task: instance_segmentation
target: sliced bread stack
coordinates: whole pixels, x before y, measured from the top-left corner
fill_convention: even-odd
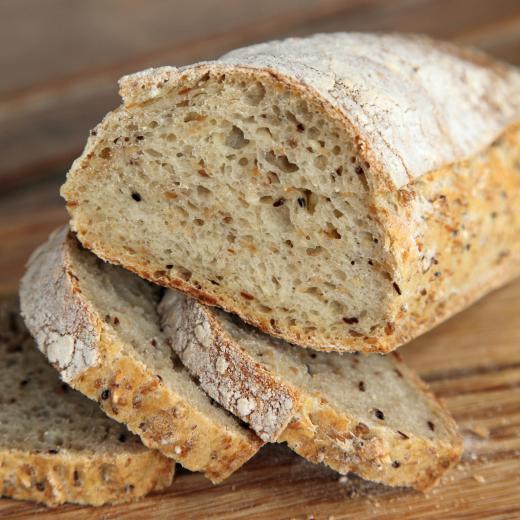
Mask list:
[[[32,257],[21,286],[22,313],[40,349],[66,382],[98,403],[105,413],[137,434],[145,445],[218,483],[239,468],[266,442],[283,442],[306,459],[390,485],[427,489],[459,458],[462,446],[453,418],[397,355],[359,354],[386,353],[425,331],[520,272],[520,176],[520,72],[473,51],[409,35],[332,34],[262,44],[235,51],[214,62],[147,70],[121,79],[122,104],[92,131],[82,156],[73,164],[62,190],[71,219],[69,228],[58,229]]]
[[[461,446],[454,421],[440,403],[396,356],[365,356],[307,351],[269,336],[220,311],[214,311],[172,290],[158,304],[161,290],[122,268],[104,262],[83,248],[67,227],[62,227],[33,255],[21,285],[22,312],[41,350],[69,385],[97,401],[106,414],[128,426],[147,446],[158,450],[192,470],[201,471],[214,482],[220,482],[247,461],[265,442],[286,442],[291,449],[314,463],[323,462],[343,474],[353,470],[361,476],[381,483],[427,489],[459,458]]]

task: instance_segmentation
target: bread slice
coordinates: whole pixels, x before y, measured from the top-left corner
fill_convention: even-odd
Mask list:
[[[518,70],[471,51],[412,35],[337,34],[272,42],[233,51],[219,60],[181,68],[163,67],[127,76],[119,82],[124,103],[93,130],[81,157],[74,163],[61,191],[80,241],[103,259],[121,265],[158,284],[180,289],[206,303],[235,313],[266,332],[302,346],[339,351],[388,351],[429,329],[520,272],[520,124],[520,75]]]
[[[323,462],[341,473],[352,471],[364,478],[395,486],[410,486],[423,490],[433,485],[443,473],[459,459],[463,447],[455,423],[448,412],[413,372],[403,364],[396,352],[386,356],[314,352],[291,345],[262,333],[223,311],[209,308],[177,291],[169,290],[160,305],[163,325],[174,349],[205,391],[214,399],[251,426],[264,440],[286,442],[291,449],[313,462]]]
[[[195,383],[167,344],[160,325],[156,307],[160,290],[123,269],[106,264],[82,248],[66,227],[58,229],[33,255],[23,278],[20,291],[22,312],[28,327],[35,337],[39,348],[60,373],[64,381],[99,403],[107,415],[122,423],[139,436],[145,445],[173,458],[190,470],[202,472],[214,482],[219,482],[235,471],[259,449],[262,443],[252,432],[242,426],[227,412],[213,403]]]
[[[158,452],[146,449],[136,436],[128,432],[125,427],[106,417],[95,404],[60,381],[59,376],[37,349],[20,316],[17,297],[0,299],[0,496],[40,502],[52,506],[68,502],[97,506],[108,503],[121,503],[144,496],[150,491],[163,489],[171,484],[175,463]]]

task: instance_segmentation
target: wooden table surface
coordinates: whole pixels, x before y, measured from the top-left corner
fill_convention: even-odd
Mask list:
[[[178,65],[214,57],[234,47],[277,37],[341,30],[421,32],[479,47],[504,60],[520,65],[520,0],[276,0],[246,1],[234,0],[150,1],[124,0],[3,0],[0,4],[0,258],[0,294],[15,291],[30,251],[67,217],[57,191],[71,160],[79,154],[90,127],[118,103],[116,81],[122,74],[155,65]],[[427,380],[452,411],[465,437],[465,454],[462,463],[427,495],[370,484],[353,477],[345,480],[324,468],[308,464],[281,446],[269,446],[223,484],[214,487],[200,475],[181,471],[170,489],[130,505],[96,509],[66,506],[53,510],[21,502],[0,499],[0,519],[29,518],[224,518],[229,519],[348,518],[507,519],[520,518],[520,280],[490,295],[476,305],[400,350],[408,362]]]

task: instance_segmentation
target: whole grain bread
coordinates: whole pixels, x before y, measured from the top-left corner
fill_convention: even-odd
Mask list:
[[[202,472],[214,482],[219,482],[235,471],[261,447],[262,443],[252,432],[242,426],[227,412],[212,402],[194,382],[168,345],[161,329],[157,312],[160,289],[122,269],[105,263],[81,247],[66,227],[62,227],[51,235],[48,241],[37,250],[30,259],[20,289],[22,314],[40,349],[59,372],[64,381],[98,403],[107,415],[122,423],[139,436],[145,445],[171,457],[190,470]]]
[[[34,501],[53,506],[68,502],[97,506],[108,503],[122,503],[141,497],[151,491],[163,489],[171,484],[175,463],[158,452],[145,448],[140,441],[123,426],[105,416],[95,404],[60,381],[59,376],[36,347],[19,314],[18,299],[13,297],[0,299],[0,496]]]
[[[220,310],[207,307],[177,291],[169,290],[160,304],[163,326],[175,350],[185,365],[198,380],[201,387],[214,399],[251,426],[264,440],[286,442],[291,449],[313,462],[323,462],[341,473],[352,471],[364,478],[395,486],[411,486],[421,490],[431,487],[460,457],[462,445],[455,423],[448,412],[412,370],[405,366],[396,353],[385,356],[314,352],[294,346],[269,336]]]
[[[215,61],[180,68],[166,67],[140,72],[120,80],[123,105],[112,112],[92,132],[82,155],[75,162],[61,191],[80,241],[103,259],[121,265],[158,284],[180,289],[204,302],[239,314],[245,321],[292,343],[324,350],[355,351],[388,351],[415,337],[520,273],[520,75],[517,69],[495,61],[478,52],[412,35],[337,34],[270,42],[236,50]]]

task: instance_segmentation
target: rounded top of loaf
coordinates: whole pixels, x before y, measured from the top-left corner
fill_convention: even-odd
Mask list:
[[[303,95],[321,98],[325,110],[341,118],[350,125],[368,159],[397,189],[428,172],[472,156],[494,141],[506,127],[520,120],[520,74],[516,68],[496,61],[475,50],[435,41],[427,37],[415,35],[353,33],[332,33],[268,42],[234,50],[218,60],[196,64],[181,68],[167,67],[151,69],[123,77],[120,82],[120,92],[126,106],[145,102],[168,92],[186,80],[210,70],[243,69],[247,76],[254,79],[255,70],[268,71],[294,87]]]

